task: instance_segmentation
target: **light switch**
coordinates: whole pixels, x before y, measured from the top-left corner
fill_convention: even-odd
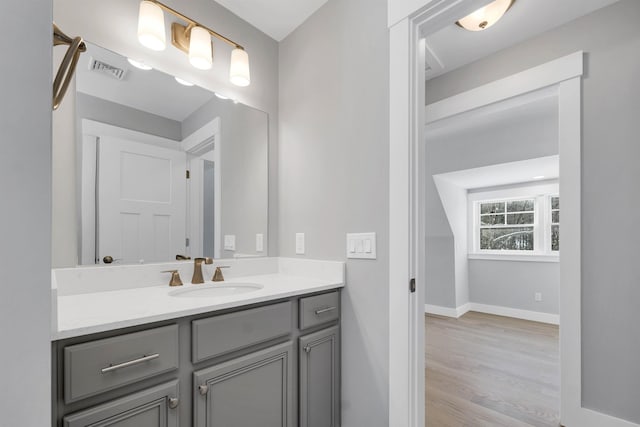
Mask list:
[[[296,241],[295,239],[296,247],[296,254],[302,255],[305,254],[305,237],[304,233],[296,233]]]
[[[236,236],[234,235],[224,235],[224,250],[235,251],[236,249]]]
[[[369,233],[351,233],[347,234],[347,258],[360,259],[376,259],[376,232],[371,232]]]
[[[256,252],[263,252],[264,248],[264,235],[260,233],[259,233],[257,234],[256,235]]]

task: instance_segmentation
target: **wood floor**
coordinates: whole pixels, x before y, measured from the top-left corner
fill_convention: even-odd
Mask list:
[[[426,315],[425,319],[426,349],[426,427],[473,427],[490,426],[519,427],[559,427],[559,385],[558,326],[472,312],[457,319]]]

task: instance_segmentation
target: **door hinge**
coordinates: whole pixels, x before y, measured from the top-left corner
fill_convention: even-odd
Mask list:
[[[410,291],[411,293],[415,293],[416,291],[416,282],[415,278],[411,278],[410,281],[409,286],[410,284]]]
[[[186,170],[186,179],[190,179],[190,171],[188,170]]]

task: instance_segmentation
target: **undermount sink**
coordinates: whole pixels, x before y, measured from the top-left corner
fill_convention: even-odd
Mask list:
[[[189,298],[213,298],[247,293],[256,291],[262,289],[262,285],[251,283],[225,283],[223,284],[207,284],[191,286],[170,291],[169,295],[174,297]]]

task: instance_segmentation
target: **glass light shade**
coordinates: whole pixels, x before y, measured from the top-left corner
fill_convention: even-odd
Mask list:
[[[166,39],[164,21],[164,15],[162,9],[156,4],[150,1],[144,0],[140,3],[139,11],[138,30],[138,39],[143,46],[156,51],[163,51],[166,47]]]
[[[212,49],[211,36],[208,31],[201,27],[195,26],[190,31],[189,61],[196,68],[203,70],[211,69],[213,61],[213,54]]]
[[[250,85],[250,79],[249,58],[247,52],[240,48],[232,49],[230,67],[230,80],[232,84],[243,87]]]
[[[458,25],[470,31],[483,31],[494,25],[506,13],[515,0],[496,0],[491,3],[477,10],[471,14],[457,21]]]

